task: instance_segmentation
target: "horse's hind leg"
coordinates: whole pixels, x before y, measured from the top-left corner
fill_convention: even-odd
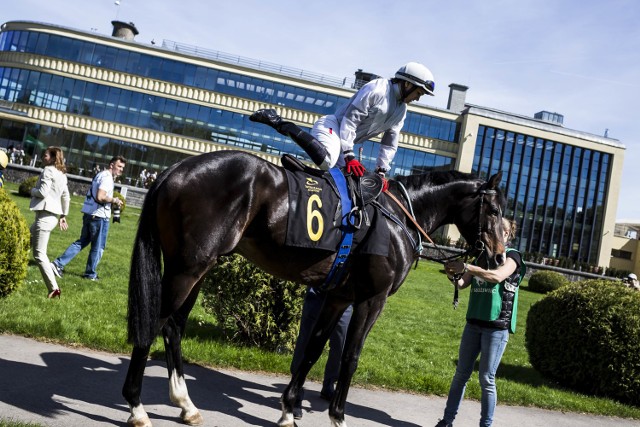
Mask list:
[[[183,422],[188,425],[199,425],[203,423],[203,419],[200,413],[191,400],[188,393],[184,375],[183,362],[181,350],[181,343],[189,313],[193,307],[197,297],[200,286],[199,283],[191,292],[189,296],[182,306],[173,314],[169,318],[161,330],[163,334],[170,390],[169,392],[171,401],[182,409],[180,416]]]
[[[143,378],[150,347],[150,345],[145,347],[134,347],[132,353],[129,366],[122,393],[129,405],[130,411],[130,416],[126,423],[130,426],[141,427],[151,427],[151,422],[141,402],[140,398]]]

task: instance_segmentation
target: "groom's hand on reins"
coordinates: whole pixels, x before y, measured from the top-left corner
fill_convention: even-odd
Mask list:
[[[457,260],[451,260],[444,263],[445,273],[450,277],[454,279],[459,280],[462,276],[467,270],[467,265],[463,261],[455,259]]]

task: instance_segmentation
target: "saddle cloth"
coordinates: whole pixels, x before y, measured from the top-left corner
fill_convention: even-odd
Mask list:
[[[342,236],[341,223],[341,206],[338,191],[329,172],[317,177],[317,171],[312,175],[302,170],[293,171],[285,169],[289,186],[289,211],[285,244],[289,246],[308,248],[337,252]],[[387,256],[389,243],[389,229],[385,218],[371,204],[365,207],[371,224],[367,227],[363,220],[361,227],[354,232],[353,247],[352,254],[357,253]]]

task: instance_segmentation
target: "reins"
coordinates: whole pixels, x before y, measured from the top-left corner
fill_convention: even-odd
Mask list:
[[[435,258],[420,254],[419,252],[418,257],[420,258],[442,263],[455,258],[468,256],[470,253],[479,248],[471,248],[462,254],[455,254],[448,257],[444,252],[430,237],[417,222],[413,214],[409,212],[401,202],[390,192],[388,191],[384,193],[394,201],[420,233],[430,243],[439,251],[443,258]],[[410,199],[407,203],[411,204]],[[403,185],[399,183],[401,186]]]
[[[403,212],[409,219],[416,228],[426,239],[428,241],[433,245],[446,257],[443,251],[439,248],[437,246],[429,236],[422,228],[417,222],[414,217],[404,206],[391,192],[388,191],[384,193],[393,200],[400,208]],[[421,258],[423,256],[420,254]]]
[[[397,204],[397,205],[416,228],[423,237],[439,251],[443,258],[436,258],[425,255],[422,255],[422,246],[420,241],[418,249],[418,259],[416,259],[416,268],[417,263],[420,258],[442,263],[443,264],[447,261],[458,258],[465,258],[465,262],[473,251],[478,251],[476,259],[485,251],[485,243],[481,240],[482,226],[482,222],[478,221],[478,237],[474,246],[470,248],[462,254],[455,254],[448,257],[443,251],[429,236],[417,222],[413,213],[412,205],[407,192],[402,183],[398,182],[405,195],[408,204],[411,211],[407,210],[400,200],[389,191],[385,192],[386,195]],[[479,216],[482,216],[482,207],[485,194],[492,195],[498,194],[495,190],[482,189],[478,191],[481,195],[480,199]],[[453,303],[454,309],[457,309],[458,304],[459,290],[457,282],[461,277],[454,277],[452,281],[454,285],[454,294]]]

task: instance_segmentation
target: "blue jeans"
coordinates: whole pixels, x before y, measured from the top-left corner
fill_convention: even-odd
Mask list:
[[[109,218],[93,218],[88,214],[83,214],[83,224],[80,238],[71,244],[62,255],[55,259],[54,262],[57,266],[63,269],[80,251],[90,244],[91,246],[85,270],[84,277],[89,278],[97,278],[97,267],[102,257],[106,244],[107,237],[110,224]]]
[[[459,407],[463,399],[467,383],[473,371],[474,364],[479,354],[481,354],[479,366],[479,379],[482,391],[480,427],[491,427],[497,399],[497,392],[495,382],[495,375],[509,338],[508,330],[501,330],[483,327],[467,323],[464,329],[461,340],[457,367],[450,388],[443,419],[449,423],[453,423]]]
[[[296,343],[290,369],[292,374],[297,370],[302,360],[306,346],[308,342],[324,302],[325,295],[309,287],[304,300],[299,334]],[[348,327],[352,314],[353,308],[350,304],[345,310],[329,339],[329,355],[325,367],[323,385],[323,390],[333,390],[339,375],[342,353],[346,337]]]

